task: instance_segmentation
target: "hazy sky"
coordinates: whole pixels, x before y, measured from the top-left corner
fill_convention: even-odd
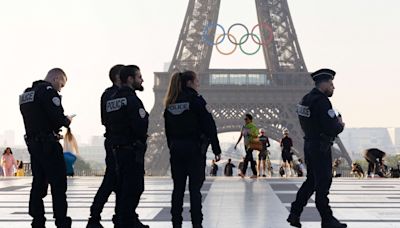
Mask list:
[[[145,82],[145,92],[139,94],[149,112],[152,108],[154,99],[153,91],[153,71],[163,71],[165,62],[170,62],[172,57],[187,7],[188,0],[155,1],[123,0],[5,0],[0,2],[0,106],[2,110],[0,121],[0,133],[9,129],[15,130],[17,143],[22,142],[23,124],[18,105],[18,95],[35,80],[42,79],[50,68],[62,67],[68,75],[68,83],[61,93],[66,114],[77,113],[72,129],[85,140],[92,135],[101,135],[104,128],[100,125],[99,108],[99,98],[104,89],[109,86],[108,73],[110,67],[115,64],[136,64],[141,67]],[[400,127],[399,88],[400,80],[398,73],[400,46],[400,32],[398,23],[400,19],[400,0],[337,0],[333,1],[309,0],[289,0],[290,9],[303,55],[310,72],[322,67],[330,67],[338,72],[335,80],[336,90],[332,102],[341,112],[348,127]],[[257,23],[254,0],[222,0],[219,22],[227,27],[234,23],[240,22],[252,27]],[[249,57],[237,52],[230,56],[219,55],[214,49],[211,66],[217,68],[264,68],[264,63],[262,53]]]

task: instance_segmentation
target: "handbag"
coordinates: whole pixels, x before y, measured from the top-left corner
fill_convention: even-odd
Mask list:
[[[263,150],[263,146],[261,140],[260,142],[258,138],[254,138],[256,139],[251,140],[249,144],[249,148],[251,148],[251,149],[260,151]]]

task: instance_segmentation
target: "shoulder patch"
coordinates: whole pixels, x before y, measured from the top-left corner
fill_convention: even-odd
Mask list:
[[[46,90],[52,90],[54,88],[52,86],[48,86],[47,85]]]
[[[122,107],[127,105],[127,100],[124,96],[123,98],[112,99],[112,100],[107,101],[106,106],[106,112],[111,112],[120,110]]]
[[[167,109],[171,114],[175,115],[179,115],[183,113],[184,111],[189,110],[190,110],[190,103],[188,102],[182,102],[184,103],[180,103],[170,104]]]
[[[20,95],[19,98],[19,103],[20,105],[31,102],[34,102],[34,99],[35,91],[29,91],[31,92],[26,92]]]
[[[300,116],[308,118],[311,116],[311,112],[309,107],[307,106],[302,105],[298,104],[297,105],[296,113]]]
[[[55,106],[60,106],[61,105],[61,101],[59,97],[54,97],[53,96],[52,101]]]
[[[335,111],[333,109],[329,109],[328,111],[328,115],[332,118],[334,118],[336,115]]]
[[[139,114],[142,119],[145,118],[146,114],[146,111],[142,108],[139,109]]]

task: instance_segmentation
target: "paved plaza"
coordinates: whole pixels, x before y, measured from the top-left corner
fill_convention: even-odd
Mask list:
[[[291,227],[285,222],[290,205],[303,179],[293,178],[284,179],[276,178],[268,179],[264,178],[255,180],[247,178],[243,179],[236,177],[228,178],[222,177],[207,178],[202,190],[203,196],[204,228],[266,228],[264,227],[279,228]],[[347,222],[350,228],[400,228],[400,181],[396,179],[345,179],[335,179],[331,191],[330,198],[334,213],[340,220]],[[31,178],[0,178],[0,227],[29,228],[30,218],[28,214],[28,204]],[[153,228],[170,228],[170,198],[172,190],[172,183],[170,178],[149,177],[145,179],[146,189],[142,196],[138,211],[140,217],[143,222]],[[84,228],[89,214],[89,208],[94,196],[101,181],[101,177],[75,177],[68,180],[68,200],[69,208],[68,213],[73,219],[73,228]],[[304,211],[302,218],[303,227],[308,228],[320,227],[319,216],[312,197]],[[115,199],[114,195],[112,195],[103,212],[103,223],[105,227],[113,227],[111,221]],[[52,216],[51,199],[48,195],[45,199],[45,205],[48,219],[47,227],[55,227]],[[184,228],[191,227],[189,211],[189,196],[186,192],[184,207]]]

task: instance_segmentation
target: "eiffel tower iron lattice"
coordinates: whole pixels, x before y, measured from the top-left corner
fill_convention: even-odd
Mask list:
[[[258,127],[263,127],[271,139],[279,141],[282,136],[282,130],[288,129],[293,140],[297,157],[303,157],[303,136],[295,110],[296,105],[304,95],[314,86],[307,69],[300,48],[290,14],[287,0],[255,0],[261,40],[265,40],[271,35],[269,30],[261,24],[268,24],[272,29],[272,39],[262,47],[266,69],[209,69],[213,47],[202,40],[205,26],[212,24],[217,25],[220,4],[220,0],[189,0],[188,6],[173,58],[168,72],[156,72],[154,82],[155,104],[150,114],[149,141],[149,146],[146,156],[146,174],[151,175],[164,175],[168,173],[169,165],[169,151],[167,147],[164,133],[163,106],[163,98],[166,92],[171,74],[177,70],[192,70],[198,73],[201,85],[201,93],[207,101],[217,124],[218,132],[241,131],[244,113],[251,113],[254,117]],[[338,148],[334,148],[335,157],[343,156],[349,165],[351,160],[345,148],[338,137],[337,139]],[[211,40],[215,40],[217,26],[210,26],[207,35]]]

